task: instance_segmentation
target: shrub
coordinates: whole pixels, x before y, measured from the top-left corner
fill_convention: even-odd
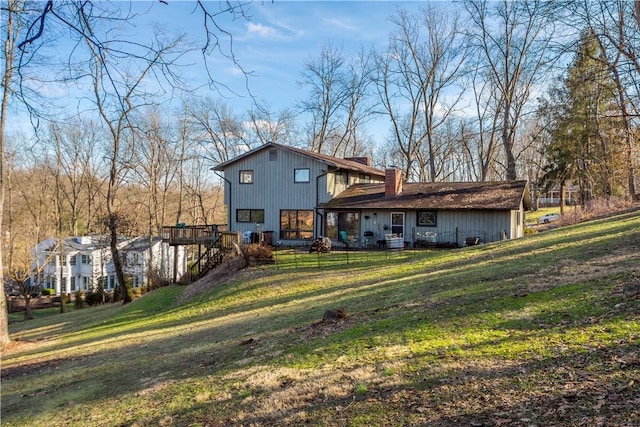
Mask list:
[[[86,307],[85,298],[85,292],[82,290],[78,290],[75,294],[75,308],[78,309],[82,309]]]
[[[42,295],[45,296],[51,296],[55,295],[55,289],[49,288],[44,288],[42,291]]]
[[[147,287],[147,291],[151,291],[157,289],[161,287],[169,286],[171,284],[170,280],[162,277],[155,269],[149,272],[147,279],[148,282]]]
[[[86,294],[85,299],[86,304],[90,306],[98,305],[103,303],[103,296],[101,295],[97,292],[90,292]]]

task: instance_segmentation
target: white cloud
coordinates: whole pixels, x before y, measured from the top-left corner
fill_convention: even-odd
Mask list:
[[[275,28],[267,26],[250,22],[247,25],[247,36],[254,36],[262,38],[274,38],[279,36],[278,32]]]

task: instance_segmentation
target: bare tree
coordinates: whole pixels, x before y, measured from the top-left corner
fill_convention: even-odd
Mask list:
[[[378,63],[378,89],[385,112],[391,119],[394,143],[402,158],[406,177],[418,181],[435,181],[444,177],[450,149],[447,145],[448,139],[439,137],[439,128],[452,118],[460,98],[460,90],[456,87],[465,58],[464,46],[459,42],[458,16],[449,14],[435,5],[420,9],[419,13],[411,14],[405,10],[399,10],[391,19],[397,28],[391,37],[388,51],[380,55]]]
[[[638,44],[640,40],[636,20],[633,19],[634,12],[631,3],[619,0],[601,3],[579,2],[574,11],[578,12],[570,15],[573,21],[590,28],[596,38],[602,53],[601,60],[606,63],[615,83],[617,101],[621,123],[620,135],[616,139],[613,144],[621,144],[624,148],[624,154],[626,181],[626,191],[628,198],[639,197],[636,193],[636,170],[640,165],[634,153],[638,150],[633,122],[640,113],[640,49]],[[634,2],[635,12],[637,18],[639,2]]]
[[[138,16],[120,5],[112,3],[63,1],[30,2],[26,0],[9,0],[2,5],[3,29],[6,33],[4,48],[4,70],[2,78],[2,102],[0,121],[0,207],[4,205],[4,158],[6,123],[10,94],[17,94],[30,112],[35,124],[40,119],[49,119],[52,115],[45,113],[47,101],[30,83],[36,84],[55,82],[59,84],[74,83],[87,75],[86,60],[75,61],[80,45],[84,43],[91,48],[94,60],[88,73],[94,77],[108,77],[101,81],[114,83],[119,77],[111,74],[107,66],[102,70],[105,74],[93,73],[100,70],[95,64],[117,58],[122,65],[143,60],[147,60],[154,64],[154,71],[161,60],[149,56],[143,52],[163,52],[151,44],[112,36],[115,29],[125,23],[132,22]],[[197,1],[196,8],[203,18],[203,41],[200,47],[209,78],[210,87],[218,89],[224,86],[217,81],[209,66],[210,57],[219,55],[233,62],[248,79],[249,74],[242,69],[234,54],[232,33],[219,24],[220,15],[232,15],[236,18],[246,18],[250,2],[240,1],[226,1],[213,4]],[[40,49],[57,36],[70,37],[78,43],[73,46],[67,58],[60,61],[62,71],[58,74],[50,67],[42,67],[53,63],[38,60]],[[112,94],[121,100],[119,111],[130,111],[131,94],[139,89],[134,83],[133,87],[111,85]],[[4,293],[0,298],[0,346],[9,340],[6,311],[6,300]],[[114,193],[114,176],[111,168],[111,177],[105,197],[111,201]],[[100,185],[95,181],[86,185],[94,195],[99,192]],[[173,68],[173,64],[165,62],[163,70],[166,76]],[[105,104],[106,98],[100,99],[98,91],[94,91],[99,104]],[[116,112],[104,110],[100,114],[104,118]],[[157,5],[169,6],[173,2],[161,1]],[[19,77],[18,85],[14,87],[14,75]],[[118,136],[125,129],[116,127]],[[49,108],[50,112],[57,112],[57,108]],[[112,203],[107,203],[107,208],[112,209]],[[57,59],[64,56],[56,52]],[[2,213],[0,209],[0,224],[2,219]],[[138,80],[134,77],[127,82]]]
[[[375,112],[374,107],[370,101],[370,87],[373,81],[372,76],[373,54],[362,52],[352,58],[347,57],[341,49],[328,44],[322,48],[318,58],[312,58],[305,64],[300,85],[309,88],[309,96],[300,102],[300,110],[311,118],[308,127],[309,139],[309,148],[313,151],[325,153],[333,156],[351,154],[362,148],[361,144],[366,137],[363,131],[364,125]]]
[[[251,141],[248,141],[243,125],[242,119],[222,101],[206,98],[202,100],[193,100],[189,109],[189,113],[191,120],[191,131],[194,139],[198,141],[209,159],[215,163],[222,163],[251,148]]]
[[[78,226],[81,214],[88,209],[90,198],[86,191],[92,181],[98,177],[94,175],[99,168],[100,156],[98,156],[99,138],[98,131],[94,123],[80,120],[64,125],[52,122],[49,127],[48,137],[53,142],[55,157],[49,164],[51,175],[56,179],[56,195],[54,201],[60,220],[58,224],[58,231],[60,235],[67,233],[78,236],[79,230]]]
[[[248,122],[246,131],[249,132],[248,141],[255,141],[249,143],[252,145],[261,145],[270,142],[279,143],[285,145],[295,145],[296,141],[297,133],[294,121],[294,114],[289,108],[276,113],[270,111],[268,107],[257,105],[248,112]]]
[[[506,0],[499,2],[469,1],[464,2],[470,20],[469,31],[471,46],[479,55],[478,68],[482,69],[484,78],[491,83],[491,91],[495,98],[487,107],[493,107],[496,118],[496,129],[500,129],[500,135],[505,162],[504,167],[506,180],[516,180],[518,175],[517,164],[516,139],[524,117],[531,100],[532,90],[552,63],[550,44],[553,36],[552,27],[551,3],[539,0],[524,2],[514,2]]]

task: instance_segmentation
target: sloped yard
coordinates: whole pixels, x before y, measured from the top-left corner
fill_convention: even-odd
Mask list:
[[[351,253],[348,262],[344,253],[321,254],[278,253],[276,264],[218,276],[213,273],[193,288],[166,287],[125,306],[111,305],[42,317],[10,325],[14,342],[2,354],[2,426],[269,426],[274,425],[377,426],[637,426],[640,418],[640,211],[536,234],[519,240],[454,250],[409,251],[392,255]],[[342,307],[344,316],[331,315]]]

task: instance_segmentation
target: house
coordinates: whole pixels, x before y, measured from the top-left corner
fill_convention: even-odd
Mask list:
[[[220,165],[213,170],[224,172],[225,190],[229,229],[241,232],[263,232],[284,245],[295,245],[320,237],[328,237],[335,241],[340,241],[341,230],[354,245],[385,245],[399,241],[402,246],[439,245],[463,246],[469,242],[477,243],[516,238],[524,235],[524,215],[530,204],[528,182],[404,183],[400,169],[391,168],[383,171],[372,167],[369,158],[341,159],[273,143],[268,143]]]
[[[384,171],[372,167],[370,159],[366,157],[341,159],[274,143],[268,143],[215,167],[215,171],[224,173],[225,189],[225,202],[228,214],[228,230],[242,232],[262,232],[285,245],[299,244],[325,234],[325,221],[323,209],[319,208],[352,185],[362,183],[384,183]]]
[[[495,182],[463,182],[407,183],[402,182],[400,170],[388,170],[386,184],[353,185],[322,206],[327,220],[327,229],[333,234],[333,229],[344,229],[348,235],[372,245],[386,244],[390,235],[402,238],[404,246],[418,247],[423,246],[461,246],[522,237],[524,233],[524,221],[525,211],[530,208],[528,185],[526,181]],[[353,221],[344,221],[344,217],[352,217]]]
[[[92,291],[101,280],[105,290],[109,291],[118,286],[108,237],[101,235],[72,237],[59,240],[51,238],[39,243],[33,250],[36,261],[32,267],[32,282],[42,283],[43,287],[54,289],[57,295],[73,293],[79,290]],[[186,253],[183,247],[177,251],[170,249],[168,244],[159,237],[140,237],[136,238],[123,238],[117,245],[122,257],[124,274],[131,279],[134,287],[146,286],[148,274],[152,270],[164,279],[171,280],[174,264],[179,276],[186,272]],[[177,254],[177,262],[174,263],[174,254]],[[38,270],[39,277],[35,277]]]

